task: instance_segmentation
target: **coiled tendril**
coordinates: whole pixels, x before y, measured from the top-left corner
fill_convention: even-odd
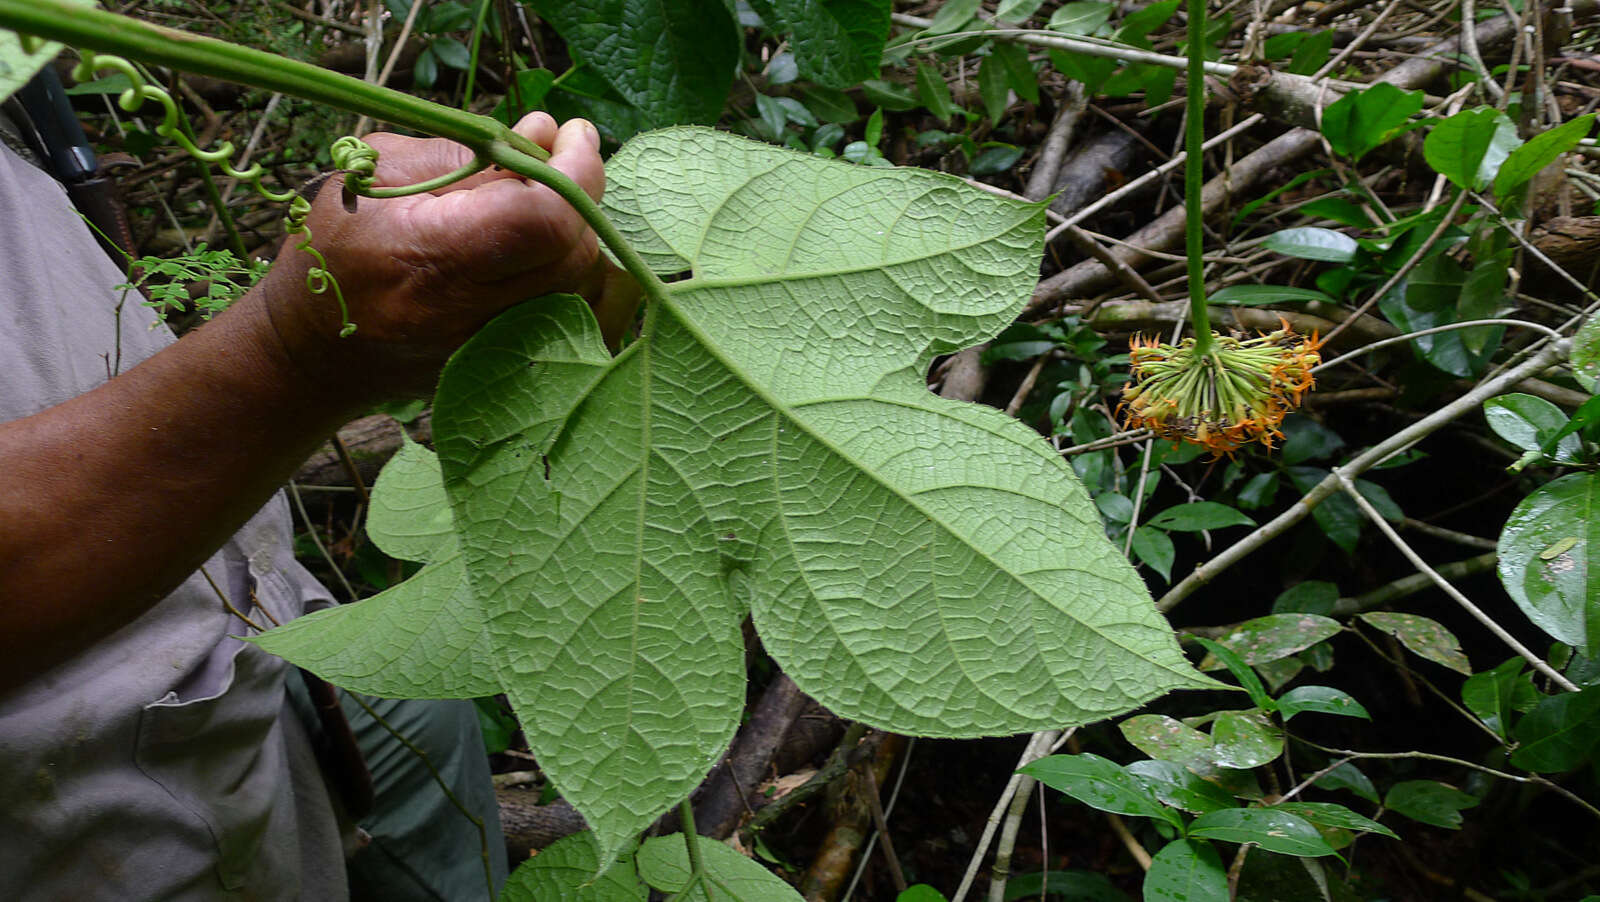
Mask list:
[[[310,208],[310,201],[293,191],[274,192],[262,184],[265,170],[259,163],[241,171],[230,163],[236,147],[226,140],[211,151],[202,150],[183,131],[175,102],[167,91],[148,82],[139,68],[124,58],[82,50],[80,64],[74,69],[74,78],[80,82],[88,81],[105,72],[121,73],[131,85],[118,96],[118,105],[127,112],[135,112],[148,101],[155,101],[162,109],[162,121],[153,128],[156,134],[174,143],[200,162],[217,165],[225,175],[248,184],[262,197],[274,203],[287,203],[289,207],[284,222],[287,235],[301,237],[296,249],[310,254],[316,262],[306,275],[306,289],[313,294],[323,294],[331,291],[340,308],[341,318],[340,337],[347,337],[357,328],[350,320],[347,306],[337,279],[328,269],[325,257],[312,246],[312,234],[306,223]]]

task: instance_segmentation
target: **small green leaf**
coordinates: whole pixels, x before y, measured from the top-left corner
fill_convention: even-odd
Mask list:
[[[1368,152],[1398,134],[1413,115],[1420,111],[1425,100],[1423,91],[1403,91],[1387,82],[1379,82],[1368,88],[1347,94],[1328,106],[1323,113],[1321,129],[1334,151],[1357,161]]]
[[[1356,479],[1354,485],[1357,491],[1379,514],[1382,518],[1392,523],[1402,523],[1405,519],[1404,513],[1383,486],[1361,479]]]
[[[1344,806],[1332,803],[1302,802],[1284,802],[1271,807],[1294,814],[1315,825],[1339,828],[1359,832],[1372,832],[1395,839],[1400,838],[1394,831],[1380,823],[1359,814]]]
[[[1146,525],[1168,531],[1196,531],[1218,529],[1239,525],[1248,526],[1256,525],[1252,519],[1230,506],[1216,502],[1203,501],[1177,505],[1166,509],[1150,518]]]
[[[1300,817],[1278,808],[1234,808],[1214,812],[1198,817],[1191,823],[1187,832],[1190,837],[1238,843],[1253,843],[1268,851],[1305,857],[1315,857],[1336,854],[1313,825]]]
[[[1587,761],[1600,741],[1600,687],[1588,687],[1576,693],[1569,692],[1542,699],[1537,706],[1519,721],[1513,733],[1519,744],[1511,756],[1511,763],[1518,767],[1541,773],[1554,773],[1570,770]]]
[[[1262,242],[1262,246],[1279,253],[1303,259],[1327,262],[1346,263],[1355,259],[1359,246],[1355,239],[1340,232],[1318,227],[1301,227],[1281,230],[1270,235]]]
[[[1389,612],[1369,612],[1358,615],[1375,628],[1393,635],[1408,649],[1420,656],[1463,674],[1471,675],[1471,667],[1455,636],[1436,621],[1418,615]]]
[[[1251,768],[1275,760],[1283,751],[1283,734],[1263,711],[1253,709],[1242,711],[1225,711],[1218,714],[1212,725],[1211,735],[1212,739],[1211,758],[1219,766],[1235,768]]]
[[[1412,780],[1395,784],[1385,796],[1384,806],[1416,821],[1449,829],[1459,829],[1462,822],[1460,811],[1478,805],[1480,799],[1441,782],[1428,780]]]
[[[512,873],[498,896],[498,902],[545,902],[556,898],[567,902],[624,902],[631,899],[641,902],[648,898],[648,889],[639,881],[630,855],[616,863],[597,878],[600,869],[597,846],[592,832],[584,831],[560,839],[541,850]]]
[[[1515,125],[1505,114],[1491,108],[1482,107],[1460,112],[1433,126],[1424,142],[1424,157],[1432,168],[1461,189],[1479,190],[1489,185],[1510,153],[1522,143],[1516,134]]]
[[[1135,529],[1132,538],[1132,550],[1141,562],[1149,566],[1162,576],[1163,580],[1170,581],[1172,568],[1175,558],[1175,547],[1173,541],[1165,532],[1142,524]]]
[[[1278,699],[1279,711],[1285,723],[1297,713],[1305,711],[1372,719],[1366,709],[1349,694],[1335,688],[1322,686],[1302,686],[1292,690]]]
[[[916,81],[918,88],[918,95],[922,104],[926,108],[938,119],[947,120],[954,115],[955,107],[949,88],[942,75],[937,69],[919,61],[916,68]]]
[[[969,170],[970,174],[975,176],[996,175],[1009,171],[1018,161],[1024,152],[1024,148],[997,142],[993,142],[986,145],[972,161]]]
[[[1018,771],[1093,808],[1119,814],[1149,817],[1177,823],[1177,815],[1160,803],[1154,794],[1140,779],[1113,762],[1092,753],[1072,755],[1053,755],[1030,763]]]
[[[1118,29],[1116,39],[1148,49],[1147,36],[1170,20],[1183,0],[1160,0],[1127,13]]]
[[[1297,211],[1308,217],[1332,219],[1340,224],[1364,229],[1376,228],[1378,224],[1374,221],[1365,208],[1342,197],[1323,197],[1301,204]]]
[[[1326,498],[1312,510],[1313,519],[1327,537],[1346,552],[1353,553],[1360,541],[1361,530],[1366,519],[1358,507],[1344,493],[1337,493]],[[1303,494],[1309,491],[1329,475],[1329,471],[1318,467],[1292,466],[1287,468],[1287,472],[1296,489]]]
[[[1036,75],[1027,51],[1021,44],[998,42],[993,43],[990,56],[998,61],[1003,67],[1006,74],[1008,83],[1013,91],[1027,103],[1037,104],[1041,101]]]
[[[1001,0],[995,11],[995,18],[999,21],[1011,23],[1024,23],[1034,15],[1043,4],[1043,0]]]
[[[1207,638],[1196,637],[1195,641],[1223,663],[1246,691],[1257,706],[1268,711],[1276,710],[1276,704],[1262,685],[1258,677],[1240,657],[1227,647]]]
[[[697,846],[708,887],[703,883],[687,895],[677,897],[688,902],[695,900],[730,900],[734,902],[799,902],[801,896],[788,884],[754,861],[725,844],[707,837],[698,837]],[[692,873],[684,834],[671,834],[645,840],[635,857],[640,877],[653,888],[669,893],[680,893],[688,886]]]
[[[1143,902],[1229,902],[1230,898],[1226,872],[1218,854],[1210,844],[1189,839],[1178,839],[1166,845],[1153,857],[1143,885]]]
[[[819,85],[808,85],[799,90],[800,99],[819,120],[830,123],[847,124],[857,120],[859,115],[854,103],[845,92]]]
[[[430,46],[439,63],[449,68],[461,71],[467,70],[471,65],[471,51],[457,39],[449,36],[435,37]]]
[[[1582,325],[1574,336],[1569,360],[1576,376],[1588,380],[1588,390],[1595,391],[1600,385],[1600,315],[1591,315]]]
[[[1486,400],[1483,405],[1485,417],[1492,429],[1502,438],[1524,451],[1539,451],[1545,442],[1569,422],[1567,415],[1553,403],[1537,396],[1520,393],[1511,393]],[[1582,443],[1575,434],[1559,440],[1554,458],[1566,462],[1576,462]]]
[[[1184,762],[1208,751],[1212,745],[1212,738],[1206,734],[1166,715],[1154,714],[1140,714],[1122,721],[1119,727],[1122,734],[1132,745],[1152,758],[1165,761]]]
[[[983,58],[980,64],[978,76],[979,91],[987,115],[992,123],[998,123],[1005,113],[1009,102],[1010,90],[1003,63],[992,54]]]
[[[1534,176],[1564,153],[1574,148],[1592,129],[1596,114],[1588,113],[1536,135],[1510,153],[1502,164],[1493,181],[1493,190],[1496,197],[1502,200],[1511,200],[1510,195],[1528,183]]]
[[[868,79],[862,81],[860,85],[864,98],[872,105],[893,111],[908,111],[920,105],[916,94],[900,84],[880,79]],[[876,144],[869,140],[868,144]]]
[[[1345,789],[1370,802],[1377,803],[1379,798],[1374,784],[1360,769],[1350,762],[1346,760],[1316,780],[1314,785],[1329,790]]]
[[[917,884],[911,886],[896,896],[896,902],[948,902],[947,897],[930,885],[924,884]]]
[[[1113,3],[1091,0],[1080,0],[1080,2],[1070,2],[1057,9],[1052,15],[1047,26],[1049,30],[1070,35],[1090,35],[1108,22],[1114,8]]]
[[[412,72],[414,82],[417,87],[425,90],[433,87],[437,81],[438,73],[438,60],[431,47],[426,47],[419,53],[414,62]]]
[[[1237,803],[1233,795],[1220,785],[1193,772],[1189,767],[1174,761],[1156,760],[1136,761],[1124,767],[1126,771],[1139,777],[1166,804],[1194,814],[1202,814],[1221,809],[1235,807]]]
[[[1337,585],[1327,581],[1308,580],[1296,584],[1280,593],[1274,601],[1272,609],[1274,613],[1305,613],[1321,615],[1331,614],[1340,596]]]
[[[942,4],[924,33],[930,35],[939,35],[961,30],[976,16],[981,6],[981,0],[950,0]]]
[[[1314,301],[1333,303],[1335,299],[1325,293],[1317,290],[1283,286],[1241,284],[1228,286],[1210,295],[1208,299],[1211,303],[1245,306],[1256,306],[1260,305]]]
[[[1344,447],[1346,443],[1338,433],[1326,427],[1305,414],[1292,414],[1283,421],[1282,428],[1286,439],[1279,454],[1284,463],[1292,466],[1313,460],[1330,457]]]
[[[1328,60],[1335,35],[1334,29],[1316,29],[1306,36],[1295,49],[1286,71],[1292,74],[1309,76],[1318,71]]]
[[[1253,619],[1237,625],[1232,631],[1217,641],[1238,654],[1245,663],[1255,665],[1289,656],[1337,634],[1342,628],[1339,622],[1327,617],[1312,614],[1280,613]],[[1202,664],[1201,670],[1211,669]]]
[[[1524,671],[1525,663],[1521,657],[1514,657],[1492,669],[1469,677],[1462,685],[1461,694],[1463,704],[1487,726],[1503,738],[1509,738],[1512,713],[1516,711],[1526,711],[1538,702],[1540,697],[1530,677]]]
[[[1553,638],[1590,654],[1600,649],[1600,593],[1594,585],[1595,574],[1600,574],[1596,559],[1600,552],[1600,473],[1571,473],[1543,485],[1518,504],[1502,532],[1498,544],[1498,571],[1505,590],[1530,619]]]
[[[1274,470],[1253,475],[1237,493],[1236,502],[1241,507],[1254,510],[1270,504],[1275,497],[1280,481],[1280,474]]]

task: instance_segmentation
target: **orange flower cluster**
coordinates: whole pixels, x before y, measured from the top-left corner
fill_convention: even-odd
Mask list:
[[[1279,427],[1284,416],[1298,406],[1304,393],[1315,386],[1311,370],[1321,361],[1317,336],[1301,337],[1284,323],[1281,329],[1248,340],[1212,334],[1209,348],[1200,351],[1194,338],[1185,339],[1175,346],[1158,343],[1156,339],[1136,335],[1130,345],[1130,380],[1118,409],[1123,413],[1125,429],[1148,428],[1161,437],[1198,444],[1216,456],[1230,454],[1249,442],[1258,442],[1270,448],[1282,434]]]

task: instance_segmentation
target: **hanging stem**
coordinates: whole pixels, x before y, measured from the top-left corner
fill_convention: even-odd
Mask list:
[[[1204,45],[1206,28],[1206,0],[1188,0],[1187,97],[1185,129],[1185,235],[1191,322],[1194,331],[1196,356],[1206,357],[1212,349],[1212,333],[1205,298],[1203,251],[1203,122],[1205,103]]]

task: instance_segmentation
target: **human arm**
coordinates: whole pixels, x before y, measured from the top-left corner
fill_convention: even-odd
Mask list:
[[[341,209],[338,185],[325,186],[309,218],[314,241],[343,287],[357,332],[341,340],[337,306],[330,295],[310,295],[304,285],[310,257],[287,248],[262,283],[210,323],[131,370],[84,395],[26,418],[0,424],[0,691],[18,685],[135,618],[178,584],[224,542],[335,428],[379,401],[426,391],[448,354],[497,312],[519,301],[552,291],[584,289],[595,271],[596,240],[573,210],[550,191],[504,172],[486,172],[436,195],[360,201],[354,215]],[[518,130],[552,151],[551,163],[597,198],[604,179],[593,127],[575,119],[559,131],[550,117],[534,113]],[[406,184],[458,168],[468,154],[450,143],[374,135],[380,185]]]

